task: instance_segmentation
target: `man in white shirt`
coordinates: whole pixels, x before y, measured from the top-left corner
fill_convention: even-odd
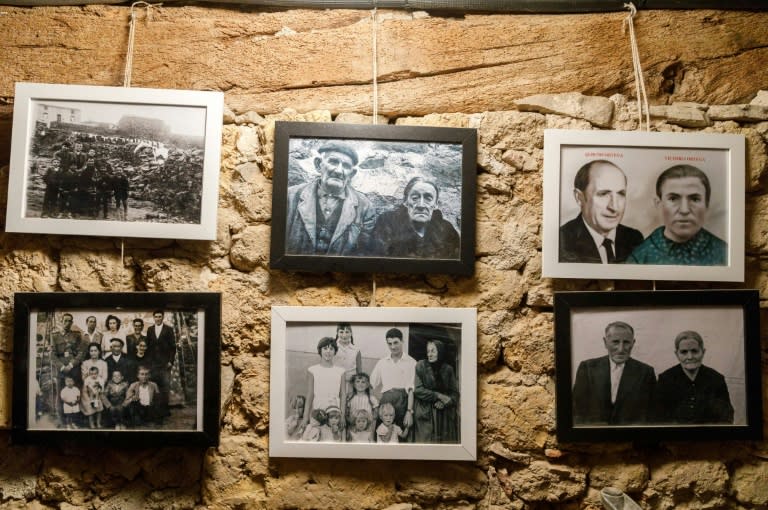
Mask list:
[[[371,387],[375,389],[381,386],[381,393],[380,406],[387,402],[393,405],[395,409],[395,423],[402,429],[408,428],[412,429],[413,420],[414,384],[416,361],[403,351],[403,332],[396,328],[390,328],[385,335],[390,354],[378,361],[371,374]],[[404,440],[410,440],[410,437]]]
[[[650,420],[651,406],[656,380],[654,368],[630,357],[635,340],[633,327],[624,322],[617,321],[609,324],[605,329],[604,343],[608,355],[583,361],[579,364],[573,389],[573,425],[586,424],[609,424],[620,425],[641,424]]]
[[[644,239],[640,231],[620,224],[625,211],[627,179],[622,170],[613,163],[605,160],[594,160],[583,165],[578,171],[574,180],[574,197],[580,208],[580,214],[560,227],[559,236],[559,261],[581,263],[622,263]]]
[[[83,340],[87,342],[88,344],[93,343],[97,343],[101,346],[103,334],[99,331],[96,331],[97,321],[96,316],[89,316],[86,320],[86,327],[87,329],[82,335]]]

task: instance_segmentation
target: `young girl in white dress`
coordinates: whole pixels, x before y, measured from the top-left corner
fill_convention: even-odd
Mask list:
[[[338,323],[336,335],[337,351],[334,361],[334,365],[344,368],[345,374],[346,390],[348,394],[352,393],[352,388],[354,376],[362,371],[362,360],[359,348],[355,345],[352,330],[350,323]]]

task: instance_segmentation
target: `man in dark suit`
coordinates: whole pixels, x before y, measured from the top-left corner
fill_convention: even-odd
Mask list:
[[[171,370],[175,359],[176,345],[174,329],[163,323],[165,312],[162,310],[154,310],[153,315],[154,324],[147,329],[146,336],[148,347],[147,354],[153,361],[154,365],[151,369],[152,376],[159,388],[159,393],[157,401],[157,410],[161,419],[170,415],[168,407],[171,375]]]
[[[623,263],[636,246],[644,240],[642,234],[637,230],[620,224],[626,207],[626,177],[620,168],[606,160],[594,160],[582,166],[578,171],[574,180],[574,196],[581,210],[580,214],[560,227],[559,236],[559,262],[594,263]]]
[[[122,351],[124,343],[120,338],[113,338],[110,343],[111,352],[105,359],[107,366],[107,380],[111,380],[113,373],[115,370],[119,371],[125,380],[130,383],[129,377],[135,370],[133,367],[133,363]]]
[[[623,322],[611,322],[605,329],[603,341],[609,355],[582,361],[577,370],[573,393],[573,425],[603,424],[620,425],[640,424],[649,421],[656,378],[652,367],[629,357],[635,342],[633,327]]]

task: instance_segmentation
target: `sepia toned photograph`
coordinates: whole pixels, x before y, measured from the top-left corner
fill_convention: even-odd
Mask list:
[[[218,322],[220,295],[209,293],[181,294],[79,294],[68,302],[66,293],[48,294],[18,293],[16,297],[17,316],[16,353],[21,353],[23,369],[16,372],[14,426],[22,441],[55,438],[99,440],[109,437],[124,443],[143,433],[164,436],[163,442],[178,439],[182,445],[190,441],[212,441],[219,434],[210,428],[217,420],[217,401],[219,344]]]
[[[557,356],[558,437],[564,440],[708,439],[753,438],[762,430],[760,393],[758,291],[661,291],[657,292],[580,292],[556,293],[555,307]]]
[[[273,307],[273,318],[270,441],[270,454],[274,456],[372,458],[408,458],[470,460],[474,458],[475,430],[474,426],[476,373],[475,360],[476,341],[474,309],[401,309]]]
[[[215,229],[220,136],[221,93],[211,92],[173,91],[109,87],[91,87],[18,83],[16,91],[10,179],[24,192],[8,202],[9,231],[21,231],[142,237],[208,238]]]
[[[545,130],[544,276],[589,278],[628,279],[743,281],[744,193],[744,137],[739,135]]]
[[[476,132],[472,129],[277,122],[276,129],[271,266],[279,269],[361,271],[438,272],[470,274],[473,269]]]

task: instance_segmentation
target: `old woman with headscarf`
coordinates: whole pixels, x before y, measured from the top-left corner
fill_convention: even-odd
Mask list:
[[[457,410],[459,402],[459,391],[454,369],[447,361],[445,345],[440,340],[431,340],[427,342],[426,359],[419,361],[416,366],[415,372],[414,407],[415,443],[459,443],[459,430]]]

